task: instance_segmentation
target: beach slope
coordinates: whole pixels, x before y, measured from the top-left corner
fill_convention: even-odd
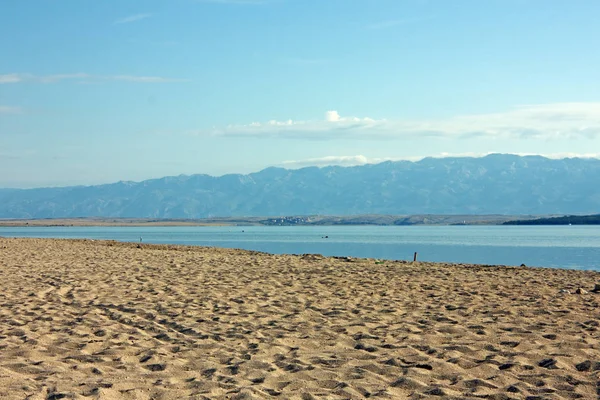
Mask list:
[[[371,259],[332,258],[315,255],[291,256],[222,249],[130,244],[103,241],[0,238],[0,397],[10,399],[183,399],[240,399],[267,398],[294,399],[430,398],[551,399],[596,398],[600,371],[599,294],[589,292],[600,279],[599,273],[584,271],[400,262],[377,262]]]

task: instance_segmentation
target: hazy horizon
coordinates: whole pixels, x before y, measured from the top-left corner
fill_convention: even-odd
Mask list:
[[[53,185],[22,187],[0,186],[0,189],[32,189],[55,188],[81,186],[89,186],[108,185],[121,182],[126,183],[138,183],[150,180],[154,180],[166,178],[174,178],[184,176],[205,175],[217,178],[229,175],[246,175],[255,174],[269,168],[280,168],[288,170],[295,170],[314,167],[318,168],[335,167],[353,167],[367,165],[374,165],[386,162],[406,161],[408,162],[417,163],[425,159],[462,158],[483,158],[492,155],[512,155],[520,157],[540,157],[557,160],[574,158],[587,159],[600,159],[600,156],[592,155],[564,155],[560,154],[556,155],[528,154],[500,153],[491,153],[480,155],[444,155],[378,160],[368,160],[364,156],[344,157],[340,159],[327,159],[312,163],[312,160],[307,160],[306,164],[291,164],[272,165],[266,166],[255,171],[243,172],[231,172],[223,174],[210,174],[199,171],[195,173],[183,173],[175,175],[154,176],[144,179],[136,180],[120,179],[111,181],[94,183],[82,183],[70,185]]]
[[[599,1],[583,0],[574,3],[555,0],[459,0],[442,2],[429,0],[303,0],[147,0],[87,2],[19,0],[0,4],[0,49],[3,61],[0,70],[0,187],[70,186],[196,173],[215,175],[253,172],[270,166],[345,165],[444,155],[476,155],[495,153],[598,156],[600,145],[600,54],[597,50]]]

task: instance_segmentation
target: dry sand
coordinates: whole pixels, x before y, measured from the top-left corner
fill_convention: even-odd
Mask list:
[[[104,399],[242,399],[278,397],[282,399],[440,398],[543,399],[596,399],[600,370],[598,293],[575,294],[577,288],[591,289],[600,278],[597,272],[397,262],[378,263],[367,259],[339,259],[316,256],[279,256],[236,250],[127,244],[115,242],[0,238],[0,398],[17,399],[99,398]]]

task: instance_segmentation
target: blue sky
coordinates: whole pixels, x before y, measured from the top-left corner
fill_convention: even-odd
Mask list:
[[[417,159],[424,156],[479,155],[496,152],[566,156],[597,156],[600,152],[600,54],[598,50],[600,3],[596,0],[238,0],[55,0],[4,0],[0,5],[0,187],[27,187],[101,183],[181,174],[251,172],[270,166],[351,165],[394,159]]]

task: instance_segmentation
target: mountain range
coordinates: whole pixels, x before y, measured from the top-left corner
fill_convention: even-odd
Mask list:
[[[330,215],[383,214],[403,215],[416,214],[591,214],[600,211],[600,160],[576,158],[550,159],[540,156],[521,156],[505,154],[492,154],[481,158],[426,158],[417,162],[399,161],[350,167],[310,167],[294,170],[272,167],[248,175],[232,174],[216,177],[202,174],[167,177],[139,182],[121,182],[101,185],[27,189],[0,189],[0,218],[130,217],[135,218],[197,218],[239,216]]]

